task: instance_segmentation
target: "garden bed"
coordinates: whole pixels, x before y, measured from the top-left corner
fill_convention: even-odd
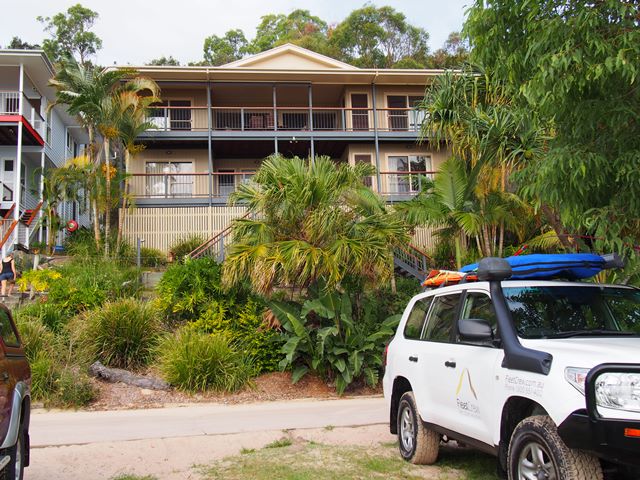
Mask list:
[[[237,392],[224,394],[212,392],[193,394],[184,393],[177,390],[161,391],[144,389],[120,383],[113,384],[93,379],[92,381],[97,390],[97,399],[85,408],[89,410],[110,410],[152,408],[158,408],[170,405],[197,403],[209,403],[216,402],[230,404],[287,400],[309,398],[338,398],[334,387],[327,384],[317,377],[309,374],[295,384],[291,384],[291,372],[274,372],[261,375],[253,380],[253,384]],[[381,394],[381,387],[372,388],[365,386],[354,386],[346,392],[345,396],[368,396]]]

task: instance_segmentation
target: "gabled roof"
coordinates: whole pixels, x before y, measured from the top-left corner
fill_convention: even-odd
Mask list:
[[[329,57],[295,45],[288,43],[263,52],[221,66],[221,68],[244,68],[278,70],[297,70],[301,69],[308,70],[328,69],[357,70],[356,67]]]

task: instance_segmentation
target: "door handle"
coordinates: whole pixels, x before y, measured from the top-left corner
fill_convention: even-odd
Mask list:
[[[418,357],[416,356],[409,356],[409,361],[418,363]]]
[[[456,362],[454,361],[445,361],[444,365],[448,368],[456,368]]]

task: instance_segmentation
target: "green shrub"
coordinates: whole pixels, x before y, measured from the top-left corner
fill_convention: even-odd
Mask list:
[[[36,317],[31,317],[24,315],[24,309],[16,310],[16,320],[25,352],[31,368],[31,391],[34,400],[43,402],[48,406],[82,407],[95,398],[95,391],[87,375],[81,373],[82,362],[78,362],[78,358],[72,357],[76,364],[70,364],[66,358],[67,346]]]
[[[138,271],[132,267],[122,266],[113,261],[101,259],[75,259],[54,269],[61,273],[61,277],[51,282],[47,299],[48,305],[55,305],[67,319],[83,311],[101,306],[106,300],[114,300],[120,298],[136,296],[141,288]]]
[[[93,231],[86,228],[82,228],[67,235],[64,244],[64,250],[69,256],[85,258],[92,257],[102,257],[104,254],[104,246],[97,247],[96,245]],[[126,260],[131,263],[135,257],[135,249],[127,242],[122,240],[118,251],[116,251],[117,237],[117,232],[113,231],[109,237],[109,243],[111,255],[118,258]]]
[[[54,401],[57,406],[74,407],[83,406],[88,404],[96,398],[96,391],[88,376],[73,368],[69,368],[61,371],[56,381],[56,392]]]
[[[191,234],[180,238],[171,245],[169,250],[170,254],[172,254],[176,261],[180,262],[184,261],[184,257],[189,254],[195,249],[199,246],[205,241],[205,236],[198,234]]]
[[[165,380],[180,389],[188,391],[200,391],[209,390],[231,392],[238,390],[250,380],[254,373],[254,368],[249,358],[238,350],[225,334],[219,333],[209,335],[189,328],[181,328],[175,333],[164,338],[158,348],[158,354],[159,368]]]
[[[159,267],[167,264],[167,256],[162,251],[153,248],[141,247],[141,262],[142,266],[147,267]]]
[[[220,300],[234,298],[234,294],[225,292],[221,286],[221,266],[210,258],[193,259],[188,259],[185,263],[171,265],[164,274],[157,287],[157,297],[155,301],[159,308],[171,322],[196,319],[207,309],[212,299]]]
[[[40,301],[23,307],[15,312],[15,316],[27,320],[36,320],[53,332],[56,333],[60,332],[67,321],[67,316],[63,310],[56,304],[45,301]]]
[[[257,373],[264,373],[276,371],[283,356],[281,349],[284,341],[281,335],[275,330],[264,325],[262,314],[265,308],[264,304],[256,299],[248,299],[244,304],[230,312],[225,307],[224,303],[215,301],[211,302],[208,309],[195,321],[190,323],[189,327],[197,331],[207,333],[226,332],[232,341],[241,348],[243,352],[252,358]]]
[[[35,355],[29,358],[29,362],[31,370],[31,393],[34,399],[40,401],[48,400],[51,395],[56,389],[56,379],[59,372],[50,353],[45,351],[38,351]]]
[[[101,307],[86,312],[69,325],[72,338],[77,338],[78,345],[84,352],[89,361],[99,360],[106,365],[119,368],[133,369],[146,365],[150,359],[161,334],[161,323],[156,309],[151,304],[134,299],[121,299],[106,303]]]

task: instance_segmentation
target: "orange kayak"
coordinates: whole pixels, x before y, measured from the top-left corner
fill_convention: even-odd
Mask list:
[[[431,288],[440,286],[443,284],[457,284],[466,276],[467,281],[474,281],[478,279],[476,275],[458,271],[440,270],[431,270],[427,277],[422,284],[422,286]]]

